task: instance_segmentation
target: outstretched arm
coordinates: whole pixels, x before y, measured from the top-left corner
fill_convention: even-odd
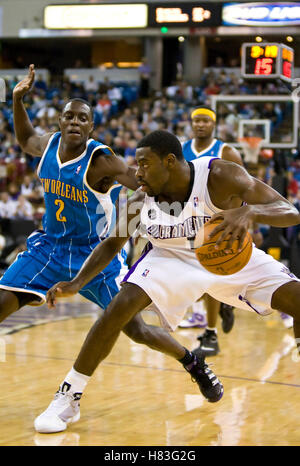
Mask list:
[[[13,105],[14,127],[16,138],[23,151],[33,156],[41,156],[43,153],[50,138],[51,133],[40,136],[35,132],[27,113],[23,103],[23,97],[30,89],[34,81],[35,75],[34,65],[33,64],[29,66],[28,75],[16,85],[13,91]]]
[[[88,257],[75,277],[70,282],[59,282],[49,289],[46,299],[49,307],[55,307],[56,301],[56,297],[65,297],[74,295],[89,282],[108,265],[115,256],[122,248],[133,233],[138,225],[140,217],[140,211],[143,203],[144,193],[139,190],[128,200],[127,208],[124,208],[114,229],[110,236],[96,246],[96,247]]]

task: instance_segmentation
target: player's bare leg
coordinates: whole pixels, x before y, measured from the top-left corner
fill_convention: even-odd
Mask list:
[[[32,301],[35,297],[35,295],[28,293],[17,292],[13,292],[8,290],[0,289],[0,323],[4,320],[11,314],[17,311],[22,307]]]
[[[151,303],[150,298],[141,288],[134,284],[126,283],[112,301],[101,317],[95,323],[89,332],[73,367],[61,385],[54,399],[49,406],[35,421],[35,428],[38,432],[51,433],[65,430],[68,423],[79,421],[80,416],[79,401],[89,378],[93,373],[101,361],[107,357],[114,345],[120,333],[129,323],[137,314]],[[219,401],[223,394],[223,386],[205,363],[203,356],[197,357],[173,339],[169,333],[162,329],[151,342],[151,347],[173,357],[181,362],[186,370],[197,383],[202,394],[211,402]],[[156,333],[156,326],[148,332],[148,336],[144,338],[149,341],[153,338],[152,331]]]
[[[215,299],[206,293],[204,296],[205,305],[207,313],[207,325],[206,329],[204,333],[198,337],[200,343],[199,347],[195,348],[194,352],[198,355],[202,354],[206,356],[213,356],[217,355],[220,351],[217,334],[217,321],[220,309],[220,302]]]
[[[294,320],[293,324],[294,330],[294,334],[298,345],[299,353],[300,351],[300,282],[295,281],[291,281],[283,285],[276,290],[273,294],[271,304],[272,308],[285,313],[293,317]]]
[[[74,365],[74,369],[78,372],[86,375],[91,376],[101,361],[107,357],[115,343],[121,331],[137,313],[141,311],[151,304],[151,300],[148,296],[142,289],[135,285],[126,283],[115,297],[101,317],[97,320],[90,330]],[[183,358],[185,354],[185,349],[168,335],[165,341],[166,335],[163,335],[163,347],[165,352],[177,359]],[[170,345],[170,338],[172,342]]]

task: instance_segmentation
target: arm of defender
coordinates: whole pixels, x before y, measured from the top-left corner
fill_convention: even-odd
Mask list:
[[[112,155],[102,154],[101,157],[96,158],[95,162],[93,166],[93,171],[90,175],[92,180],[96,181],[104,176],[108,176],[112,177],[121,184],[135,191],[139,188],[135,175],[136,170],[133,168],[128,166],[123,158],[114,154],[114,152],[109,148],[107,148],[111,151]]]
[[[35,132],[27,113],[23,103],[23,97],[30,89],[34,81],[35,75],[34,65],[30,65],[29,68],[28,75],[16,85],[13,91],[13,107],[14,127],[16,138],[23,151],[33,156],[41,156],[43,153],[50,138],[53,133],[48,133],[42,136],[40,136]]]
[[[259,180],[249,175],[245,169],[235,164],[225,161],[220,160],[212,162],[212,170],[209,176],[210,188],[216,195],[216,199],[229,198],[234,199],[236,197],[247,204],[237,208],[225,210],[213,216],[211,222],[218,219],[223,220],[211,233],[211,237],[221,230],[224,230],[216,242],[217,247],[225,238],[230,237],[228,244],[229,249],[235,240],[239,238],[239,248],[241,246],[249,228],[252,223],[261,223],[276,227],[285,227],[300,224],[300,214],[296,208],[286,199],[275,190]]]
[[[46,298],[49,308],[55,307],[56,301],[56,297],[65,297],[74,295],[89,282],[99,273],[108,266],[111,261],[122,248],[130,237],[135,231],[140,219],[140,212],[143,204],[144,194],[140,189],[130,197],[126,208],[124,208],[114,229],[110,236],[100,243],[95,248],[85,261],[76,276],[70,282],[60,282],[56,284],[48,290]]]

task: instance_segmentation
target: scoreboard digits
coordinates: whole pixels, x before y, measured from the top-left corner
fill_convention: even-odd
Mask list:
[[[290,83],[293,77],[294,53],[293,49],[283,44],[271,43],[266,43],[256,44],[247,43],[242,45],[242,76],[246,78],[272,78],[274,79],[279,78]]]

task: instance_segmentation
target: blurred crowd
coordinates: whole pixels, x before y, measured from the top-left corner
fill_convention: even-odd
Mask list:
[[[41,135],[58,130],[58,117],[64,105],[70,98],[79,97],[90,102],[94,110],[95,125],[92,137],[110,146],[118,154],[124,157],[129,165],[135,165],[135,151],[138,140],[149,132],[158,129],[165,129],[173,132],[182,143],[193,137],[190,118],[191,110],[201,105],[210,106],[211,96],[219,94],[232,95],[285,94],[289,93],[287,87],[279,82],[263,85],[259,83],[250,84],[242,79],[233,72],[227,72],[221,69],[212,69],[204,74],[198,86],[193,87],[183,80],[176,81],[159,92],[149,92],[149,96],[140,95],[139,84],[113,83],[106,80],[100,83],[95,81],[92,74],[85,83],[75,83],[65,77],[61,81],[53,80],[48,84],[38,75],[32,91],[24,98],[25,105],[31,120],[37,132]],[[36,174],[36,168],[39,160],[22,152],[15,139],[13,127],[12,102],[12,91],[17,81],[13,80],[7,83],[7,101],[0,104],[0,219],[25,219],[40,223],[44,211],[43,198],[43,190]],[[296,149],[294,153],[282,154],[289,157],[285,167],[288,179],[286,194],[298,206],[300,202],[300,162]],[[231,134],[234,140],[234,114],[228,109],[218,116],[219,137]],[[273,158],[263,160],[258,174],[263,180],[269,182],[272,175],[277,169],[278,159],[275,154]],[[266,103],[266,118],[270,118],[276,126],[277,119],[282,118],[279,108]],[[255,110],[249,106],[246,110],[250,118],[255,116]]]

